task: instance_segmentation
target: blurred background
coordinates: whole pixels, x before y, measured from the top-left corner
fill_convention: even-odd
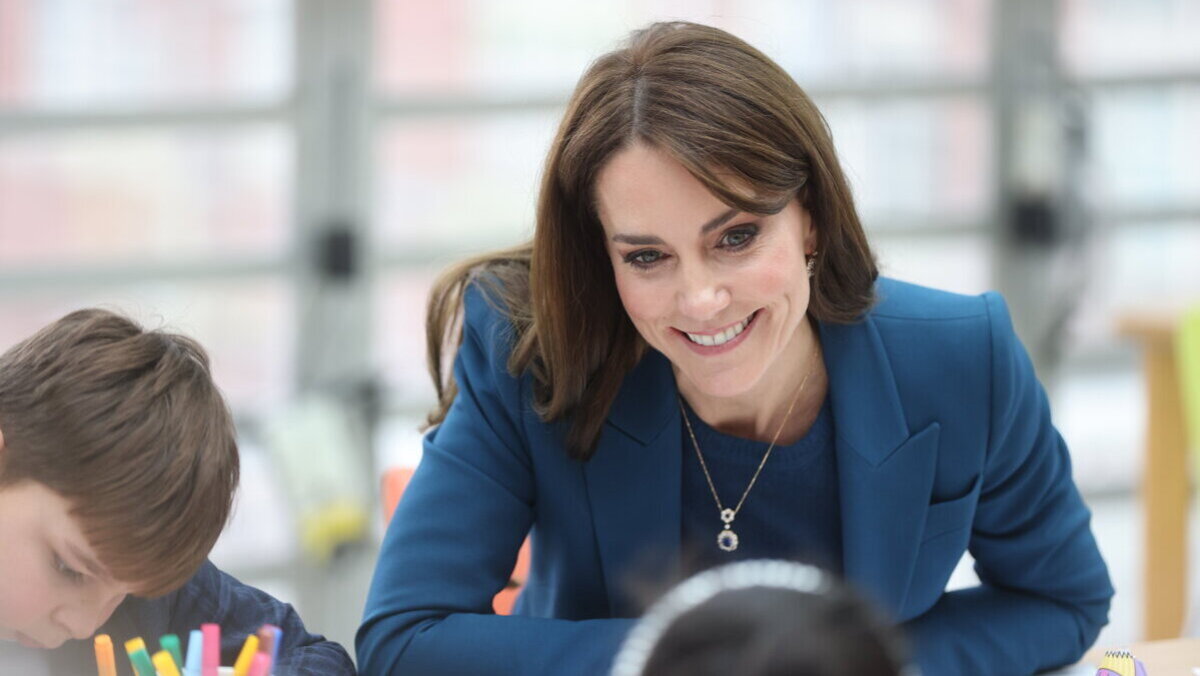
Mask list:
[[[0,0],[0,350],[75,307],[100,304],[197,337],[211,351],[216,377],[235,409],[244,450],[244,479],[234,522],[213,555],[219,566],[296,604],[311,628],[351,646],[383,524],[378,487],[384,471],[420,460],[419,426],[433,393],[425,368],[424,302],[432,277],[451,260],[528,238],[542,159],[573,84],[592,59],[650,20],[684,18],[720,26],[756,45],[788,70],[824,111],[885,274],[961,292],[1003,291],[1047,389],[1119,593],[1101,643],[1113,646],[1146,637],[1143,523],[1148,425],[1147,342],[1200,296],[1200,4],[1192,0],[660,0],[575,3],[552,0]],[[1200,536],[1166,535],[1186,551]],[[1187,611],[1175,632],[1198,633]],[[953,584],[973,583],[968,560]]]

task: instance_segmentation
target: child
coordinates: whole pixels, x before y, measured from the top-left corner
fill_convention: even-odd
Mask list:
[[[758,676],[899,676],[905,672],[903,650],[895,631],[873,608],[820,570],[811,566],[776,560],[748,560],[710,569],[687,580],[658,601],[629,634],[614,664],[613,676],[715,676],[719,674]]]
[[[217,570],[206,558],[228,518],[239,473],[238,452],[230,413],[210,375],[208,356],[196,342],[181,335],[145,330],[120,315],[95,309],[73,312],[0,355],[0,581],[0,673],[36,673],[37,666],[52,674],[96,673],[91,636],[107,632],[119,649],[126,640],[141,636],[156,650],[158,636],[174,632],[186,644],[189,631],[211,621],[222,626],[222,664],[232,664],[242,640],[267,622],[284,631],[275,674],[335,675],[356,673],[343,647],[308,632],[292,607]]]

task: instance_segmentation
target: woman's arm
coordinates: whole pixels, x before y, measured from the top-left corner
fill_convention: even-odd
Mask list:
[[[906,625],[925,676],[1028,673],[1076,662],[1096,638],[1107,617],[1113,590],[1105,565],[1090,529],[1090,515],[1072,479],[1069,452],[1051,420],[1048,402],[1029,359],[1015,335],[1004,302],[997,294],[986,294],[992,329],[992,396],[988,450],[981,494],[972,528],[970,548],[982,586],[945,594],[929,612]]]
[[[449,674],[604,674],[632,622],[612,619],[577,621],[493,615],[492,598],[507,582],[521,544],[531,527],[535,494],[529,455],[518,412],[529,403],[521,381],[507,373],[508,322],[473,288],[468,291],[463,341],[454,364],[458,394],[443,423],[426,437],[423,457],[394,515],[383,544],[357,640],[357,654],[363,674]]]

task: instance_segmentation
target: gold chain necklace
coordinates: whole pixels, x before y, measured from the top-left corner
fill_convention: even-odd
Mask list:
[[[720,515],[723,526],[717,537],[717,545],[722,551],[731,552],[737,549],[739,544],[738,535],[732,529],[732,524],[761,473],[778,440],[783,428],[789,419],[802,391],[812,374],[811,369],[802,380],[774,436],[759,465],[735,507],[731,509],[724,506],[719,497],[697,441],[681,395],[678,396],[680,410],[697,456]],[[813,354],[816,355],[817,350],[814,346]]]

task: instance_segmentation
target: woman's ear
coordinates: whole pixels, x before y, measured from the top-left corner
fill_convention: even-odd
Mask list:
[[[816,227],[811,214],[807,208],[806,209],[801,202],[799,206],[803,240],[804,252],[807,256],[818,250],[818,240]]]

